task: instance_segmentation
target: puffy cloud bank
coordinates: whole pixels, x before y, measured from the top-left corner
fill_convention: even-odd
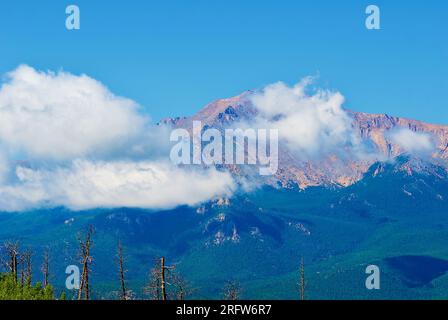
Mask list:
[[[28,66],[21,66],[14,71],[8,74],[8,82],[3,85],[0,91],[0,140],[4,148],[17,152],[21,152],[32,158],[54,159],[58,160],[84,156],[105,152],[132,139],[141,132],[144,127],[146,119],[139,114],[137,104],[131,100],[115,96],[99,82],[85,75],[77,76],[65,72],[55,73],[39,72]]]
[[[149,162],[92,162],[84,160],[76,160],[68,167],[57,168],[52,170],[35,170],[19,166],[16,171],[19,180],[18,184],[0,187],[0,207],[13,211],[33,208],[37,205],[42,206],[57,204],[76,210],[103,207],[118,207],[163,208],[174,207],[180,204],[194,205],[217,196],[230,195],[235,190],[235,185],[230,174],[212,169],[208,170],[175,168],[169,163]]]
[[[257,120],[259,126],[279,129],[279,137],[284,141],[291,151],[306,159],[317,157],[349,147],[353,150],[361,148],[361,141],[352,128],[352,120],[343,108],[344,98],[339,92],[334,92],[319,90],[310,94],[306,91],[312,79],[307,78],[291,87],[281,82],[267,86],[260,92],[254,95],[251,100],[260,113]]]
[[[186,168],[182,169],[161,161],[157,156],[169,154],[166,150],[169,145],[168,129],[150,125],[150,118],[141,113],[138,104],[131,100],[114,95],[101,83],[85,75],[79,76],[64,72],[41,72],[24,65],[9,73],[0,90],[0,211],[12,211],[30,209],[43,206],[66,206],[73,209],[84,209],[102,207],[121,207],[166,208],[200,203],[216,196],[227,195],[234,190],[234,183],[229,174],[217,171]]]

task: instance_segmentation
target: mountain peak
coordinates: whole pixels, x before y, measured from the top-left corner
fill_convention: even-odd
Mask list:
[[[281,142],[279,148],[279,170],[275,176],[268,178],[267,183],[276,186],[286,187],[295,185],[303,189],[312,186],[332,185],[341,186],[349,186],[360,180],[376,162],[378,158],[360,160],[350,158],[342,159],[335,154],[331,154],[321,159],[309,160],[304,160],[290,152]],[[387,159],[393,159],[404,155],[406,151],[390,138],[389,133],[395,129],[406,129],[418,133],[425,133],[431,135],[436,143],[436,152],[431,156],[442,161],[445,166],[445,161],[448,157],[448,126],[431,124],[415,120],[393,116],[386,114],[373,114],[343,109],[352,120],[352,127],[358,134],[360,138],[373,147],[372,151]],[[222,130],[242,120],[251,120],[258,114],[258,110],[254,107],[250,98],[257,91],[249,90],[234,97],[216,100],[208,104],[193,116],[189,117],[169,119],[163,122],[177,127],[182,127],[190,131],[193,121],[200,121],[204,127],[211,127]],[[228,169],[237,176],[249,174],[250,170],[239,169],[229,166]],[[400,170],[407,170],[405,164]]]
[[[218,119],[219,115],[225,113],[228,108],[232,108],[236,112],[240,109],[249,109],[253,107],[250,101],[250,96],[256,91],[250,90],[244,92],[239,95],[229,98],[216,100],[208,104],[191,118],[194,120],[201,121],[206,124],[210,125],[214,123]]]

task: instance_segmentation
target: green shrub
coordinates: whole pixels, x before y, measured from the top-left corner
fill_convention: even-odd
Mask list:
[[[12,274],[0,274],[0,300],[55,300],[53,289],[51,285],[49,285],[43,288],[40,282],[33,285],[28,280],[24,286],[18,281],[14,277]]]

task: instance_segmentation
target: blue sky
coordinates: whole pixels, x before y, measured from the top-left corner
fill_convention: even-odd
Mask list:
[[[325,1],[321,0],[305,1],[293,0],[289,1],[213,0],[145,1],[130,0],[124,1],[76,0],[69,2],[59,0],[35,1],[16,0],[0,3],[0,74],[5,73],[24,63],[42,70],[65,70],[76,74],[85,73],[104,83],[113,92],[133,99],[145,107],[155,120],[168,116],[190,115],[212,100],[227,97],[280,80],[291,84],[308,75],[319,75],[319,86],[339,90],[347,99],[347,107],[355,110],[404,116],[432,122],[448,124],[448,105],[446,95],[448,91],[448,21],[448,3],[444,1]],[[81,31],[67,31],[65,27],[65,6],[76,3],[81,9]],[[365,9],[368,4],[377,4],[381,9],[381,31],[367,30],[364,25]]]

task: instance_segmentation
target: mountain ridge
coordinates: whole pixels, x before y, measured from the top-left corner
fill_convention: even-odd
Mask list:
[[[280,143],[279,148],[279,169],[274,177],[264,179],[264,183],[275,186],[286,187],[296,185],[303,189],[311,186],[332,185],[346,187],[359,181],[368,170],[380,158],[364,159],[341,159],[337,154],[331,154],[323,159],[309,160],[304,160],[291,153],[285,146]],[[407,118],[393,116],[386,114],[374,114],[343,109],[351,119],[353,128],[362,140],[373,147],[372,154],[376,153],[387,159],[392,159],[407,152],[397,143],[392,142],[388,135],[392,130],[401,128],[410,130],[417,133],[425,133],[431,135],[435,142],[435,151],[428,160],[441,160],[447,168],[445,161],[448,160],[448,125],[438,125]],[[165,118],[159,124],[167,124],[178,128],[191,129],[193,121],[201,121],[204,128],[212,127],[221,130],[242,121],[250,121],[259,113],[253,105],[250,98],[256,90],[248,90],[237,96],[216,100],[206,105],[192,117]],[[243,169],[227,166],[230,171],[237,176],[250,176]]]

